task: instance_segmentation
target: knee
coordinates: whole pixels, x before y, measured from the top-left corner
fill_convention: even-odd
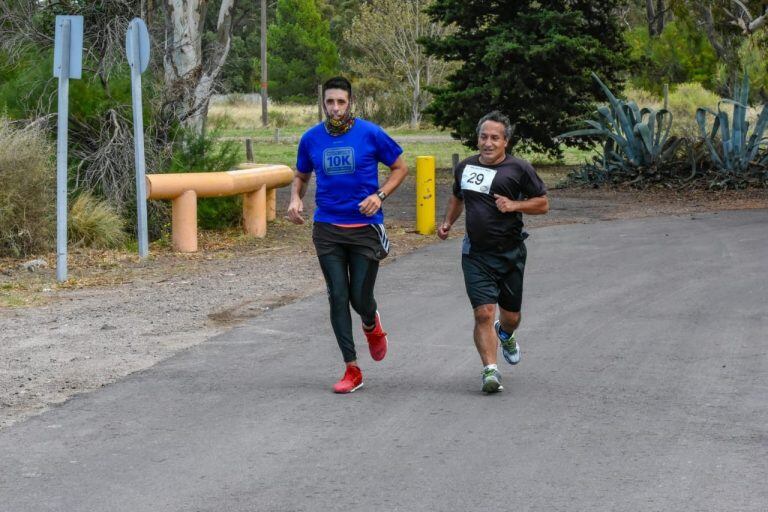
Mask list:
[[[521,316],[520,312],[510,312],[502,310],[499,318],[502,328],[506,331],[511,332],[517,329],[520,324],[521,320]]]
[[[495,305],[490,304],[488,305],[481,305],[474,309],[474,313],[475,323],[479,325],[493,322],[495,318]]]
[[[347,290],[341,289],[334,289],[328,288],[327,290],[329,302],[330,302],[331,306],[347,306],[349,302],[349,295]]]

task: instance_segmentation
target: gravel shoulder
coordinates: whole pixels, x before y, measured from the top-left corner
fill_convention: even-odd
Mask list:
[[[264,312],[323,290],[323,282],[310,240],[310,225],[296,226],[278,218],[264,240],[254,240],[237,234],[201,233],[201,251],[191,255],[173,253],[164,243],[153,244],[150,259],[141,263],[134,254],[118,253],[71,252],[70,281],[62,286],[55,285],[55,271],[47,267],[33,273],[18,269],[18,261],[0,260],[0,298],[12,306],[0,306],[0,429],[40,412],[77,394],[93,390],[150,366]],[[565,189],[550,191],[552,209],[547,216],[526,218],[526,226],[531,229],[552,224],[585,223],[667,215],[688,215],[700,212],[735,209],[768,208],[768,190],[717,193],[691,192],[685,193]],[[438,240],[434,237],[422,237],[414,232],[415,189],[412,175],[386,203],[387,227],[394,249],[386,264],[391,264],[401,256]],[[442,213],[449,185],[437,181],[438,219]],[[278,208],[281,213],[287,205],[287,189],[278,193]],[[312,211],[311,189],[307,201],[307,210]],[[458,228],[452,236],[462,236]]]

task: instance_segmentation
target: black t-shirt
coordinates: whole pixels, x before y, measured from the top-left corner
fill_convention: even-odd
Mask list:
[[[512,247],[524,239],[522,216],[521,212],[501,213],[496,206],[494,193],[515,200],[520,200],[547,195],[547,189],[531,164],[521,159],[508,155],[501,163],[494,165],[480,164],[479,155],[474,155],[460,162],[454,171],[453,194],[464,201],[466,212],[466,232],[472,246],[481,249],[491,249],[502,250]]]

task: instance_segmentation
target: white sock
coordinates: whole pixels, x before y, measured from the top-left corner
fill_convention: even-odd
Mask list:
[[[486,365],[484,368],[485,371],[490,370],[498,370],[498,368],[497,364],[488,364],[490,365]]]

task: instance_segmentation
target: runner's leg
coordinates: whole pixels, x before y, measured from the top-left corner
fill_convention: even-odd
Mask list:
[[[349,255],[347,250],[339,244],[333,251],[318,257],[326,282],[330,307],[330,318],[332,327],[345,362],[348,363],[356,361],[356,355],[352,331],[351,314],[349,308]]]
[[[379,266],[379,262],[359,253],[349,253],[349,260],[350,284],[350,298],[353,309],[359,314],[364,325],[370,327],[374,326],[375,322],[375,315],[377,308],[377,304],[374,297],[374,291],[375,283]]]

